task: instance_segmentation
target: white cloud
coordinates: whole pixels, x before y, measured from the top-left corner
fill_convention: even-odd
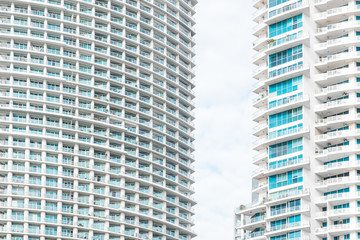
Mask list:
[[[251,59],[253,54],[252,47],[251,26],[255,25],[251,22],[251,1],[235,0],[201,0],[196,8],[197,12],[196,18],[197,22],[196,28],[197,32],[196,39],[197,44],[196,71],[197,75],[196,80],[196,143],[196,171],[195,197],[197,201],[195,220],[195,230],[198,235],[197,239],[215,240],[224,239],[233,239],[234,228],[234,207],[249,202],[251,194],[250,190],[252,165],[251,161],[253,153],[251,149],[253,138],[251,134],[253,124],[250,119],[253,111],[251,104],[251,93],[252,83],[251,72],[252,68]]]

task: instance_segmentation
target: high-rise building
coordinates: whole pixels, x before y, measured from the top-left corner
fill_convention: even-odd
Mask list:
[[[259,53],[254,58],[254,64],[259,65],[253,73],[257,82],[253,90],[257,95],[252,104],[258,109],[254,116],[254,120],[257,124],[252,133],[258,138],[254,143],[254,149],[258,152],[252,159],[257,168],[252,175],[252,203],[240,206],[236,211],[235,224],[235,239],[265,239],[269,240],[296,239],[327,240],[360,239],[360,95],[360,2],[353,0],[254,0],[253,5],[257,10],[254,15],[255,26],[253,33],[257,38],[252,47]]]
[[[193,200],[193,127],[194,50],[194,6],[197,0],[0,0],[0,240],[48,240],[52,239],[127,240],[141,239],[154,240],[191,240],[195,235],[192,230]]]

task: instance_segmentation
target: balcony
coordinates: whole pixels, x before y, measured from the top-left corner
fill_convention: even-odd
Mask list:
[[[264,22],[260,22],[252,28],[252,33],[253,35],[258,37],[262,34],[266,33],[267,27],[268,25]]]
[[[360,54],[360,52],[356,51],[357,52],[343,52],[338,54],[328,55],[327,57],[323,57],[319,59],[319,61],[316,65],[317,68],[321,71],[325,71],[329,68],[333,68],[337,67],[339,63],[344,64],[348,62],[354,61],[355,59],[359,58]]]
[[[254,127],[253,128],[253,135],[255,136],[259,136],[267,133],[268,131],[267,132],[268,125],[265,123],[261,123],[259,124]]]
[[[327,143],[327,141],[333,140],[339,140],[335,142],[331,142],[334,144],[338,143],[338,141],[342,142],[343,139],[351,136],[358,135],[360,134],[360,129],[350,129],[352,130],[335,131],[326,133],[326,134],[315,135],[315,142],[320,143]]]
[[[277,39],[269,39],[267,40],[267,44],[265,47],[265,53],[269,55],[286,49],[297,46],[298,45],[306,39],[309,39],[309,34],[302,31]]]
[[[335,124],[341,124],[345,123],[350,122],[353,120],[360,118],[359,114],[355,114],[349,115],[351,114],[348,114],[344,115],[340,115],[324,118],[317,119],[315,122],[315,126],[318,128],[323,127],[321,128],[325,130],[328,126]]]
[[[319,160],[325,161],[326,159],[333,158],[341,157],[342,156],[351,154],[351,153],[359,151],[360,147],[360,146],[356,145],[350,146],[352,145],[348,145],[346,146],[342,146],[330,147],[326,149],[316,149],[315,152],[315,158]]]
[[[309,195],[309,189],[303,189],[301,190],[289,191],[285,193],[281,193],[274,195],[270,198],[269,197],[268,202],[273,201],[279,200],[283,200],[287,198],[301,197],[299,196],[304,195]]]
[[[358,160],[354,162],[350,161],[337,162],[321,166],[321,167],[316,168],[314,172],[322,177],[326,177],[326,176],[339,174],[346,171],[346,170],[351,169],[360,165],[360,160]]]
[[[261,0],[252,0],[252,6],[255,8],[259,8],[266,5],[266,3],[265,3]]]
[[[263,106],[261,105],[267,104],[267,99],[268,95],[267,92],[263,92],[259,94],[253,99],[253,106],[256,107]]]
[[[315,106],[315,110],[316,112],[325,111],[329,111],[330,109],[334,109],[341,108],[350,103],[351,102],[350,99],[341,99],[339,100],[331,101],[326,103],[317,105]]]
[[[279,215],[294,214],[294,212],[307,211],[311,210],[309,205],[305,205],[303,206],[299,206],[289,207],[281,209],[270,211],[269,217],[268,215],[266,218],[267,220],[271,218],[278,217],[279,217]]]
[[[360,87],[360,85],[359,83],[353,84],[348,83],[345,83],[341,84],[331,85],[323,88],[318,92],[316,93],[316,97],[323,99],[326,99],[328,96],[328,94],[332,94],[334,93],[348,91]]]
[[[328,226],[328,232],[333,233],[337,232],[336,233],[338,234],[343,233],[347,233],[352,230],[349,229],[358,229],[358,224],[343,223],[343,224],[332,225]]]
[[[331,70],[327,71],[326,73],[316,74],[314,80],[318,82],[323,81],[327,81],[332,80],[334,81],[340,79],[340,78],[349,77],[352,75],[357,74],[360,72],[360,68],[358,67],[354,68],[346,68]]]
[[[265,116],[267,116],[279,111],[283,111],[303,105],[304,103],[309,101],[309,97],[308,95],[298,94],[300,95],[286,97],[280,101],[276,101],[276,102],[271,104],[271,106],[267,106],[260,108],[254,113],[253,114],[253,121],[257,121],[258,122],[264,120]]]
[[[254,84],[253,85],[253,92],[255,93],[259,93],[267,90],[267,87],[265,87],[265,81],[262,79],[258,81]]]
[[[262,239],[266,239],[264,235],[265,235],[266,231],[264,230],[259,231],[250,233],[249,233],[243,236],[244,237],[240,240],[246,240],[251,239],[255,240],[256,238],[256,240],[260,239],[258,240]]]
[[[275,135],[274,133],[273,135],[271,131],[267,137],[259,138],[255,141],[253,142],[254,148],[252,149],[256,150],[260,150],[264,148],[269,145],[274,144],[278,142],[282,142],[285,141],[299,137],[303,135],[308,136],[309,131],[309,127],[308,129],[301,126],[296,128],[284,129],[284,131],[279,132],[275,131]]]
[[[274,165],[270,165],[266,173],[268,175],[272,174],[271,175],[275,174],[282,173],[285,171],[287,171],[294,170],[299,168],[299,166],[304,166],[309,165],[310,161],[310,159],[308,158],[298,157],[298,158],[290,160],[286,159],[283,160],[286,160],[282,162],[278,162],[278,164]]]
[[[315,5],[326,4],[330,3],[334,3],[339,2],[339,5],[341,5],[348,2],[346,1],[348,0],[314,0]]]
[[[295,77],[305,73],[305,72],[309,70],[309,68],[308,66],[303,64],[303,62],[297,62],[299,63],[292,64],[288,66],[277,69],[269,72],[268,78],[267,78],[266,82],[268,85],[272,84],[275,80],[278,81],[285,80],[288,78]]]
[[[331,18],[339,17],[337,16],[340,15],[354,14],[352,13],[359,9],[359,6],[342,6],[344,7],[331,8],[326,11],[319,13],[314,15],[314,20],[317,21],[326,21],[324,20],[330,21]]]
[[[322,196],[315,199],[315,203],[320,204],[324,204],[329,201],[339,201],[346,199],[348,200],[349,198],[357,196],[355,193],[351,193],[347,192],[345,193],[341,193],[331,194],[326,196]]]
[[[351,185],[360,180],[360,177],[356,176],[352,176],[348,177],[342,177],[332,178],[325,180],[323,180],[316,182],[315,186],[318,190],[329,191],[334,189],[335,190],[338,186],[336,185],[342,185],[340,186],[345,187]]]
[[[267,190],[268,186],[268,185],[267,181],[261,181],[263,182],[259,182],[253,185],[252,187],[252,191],[253,193],[256,192],[261,192],[261,191],[265,192]]]
[[[265,176],[266,175],[264,175],[267,170],[267,165],[262,165],[264,166],[259,166],[257,169],[253,170],[252,175],[253,178],[261,178]],[[259,186],[259,184],[256,184],[256,187],[254,186],[253,185],[253,189],[257,187],[260,187]]]
[[[317,53],[325,55],[326,54],[329,52],[337,52],[346,50],[350,46],[360,41],[360,36],[352,36],[354,37],[344,36],[346,37],[334,38],[336,39],[331,39],[325,42],[317,44],[314,47],[314,49]]]
[[[258,51],[253,57],[253,64],[258,65],[265,63],[266,63],[266,61],[268,57],[265,53],[264,51]]]
[[[268,10],[266,6],[265,6],[261,8],[258,8],[255,12],[254,11],[252,15],[254,23],[255,22],[259,22],[259,21],[267,19],[268,13],[267,15],[268,11]]]
[[[280,100],[282,101],[278,101],[275,103],[271,103],[271,105],[267,111],[267,114],[270,115],[275,113],[279,111],[279,110],[284,111],[293,108],[303,105],[304,105],[305,102],[309,102],[309,96],[307,95],[302,94],[298,94],[294,96],[290,96]]]
[[[325,27],[318,28],[317,31],[316,35],[321,41],[325,41],[328,39],[335,39],[343,35],[344,31],[351,31],[353,27],[354,28],[358,28],[360,24],[360,21],[356,20],[355,21],[353,20],[354,21],[349,21],[331,24],[330,24]]]
[[[261,79],[265,77],[266,77],[268,71],[268,67],[266,63],[264,63],[260,65],[253,70],[253,77],[256,79]]]
[[[269,13],[266,23],[269,24],[269,25],[273,23],[278,22],[287,18],[290,16],[294,16],[303,12],[304,12],[304,8],[307,8],[309,5],[307,0],[299,0],[299,1],[289,4],[271,11],[269,11]]]
[[[243,214],[249,216],[251,216],[257,213],[265,212],[266,209],[263,201],[258,201],[260,202],[255,202],[244,205],[241,205],[235,209],[236,214]]]
[[[253,218],[249,218],[244,221],[243,228],[249,228],[251,225],[251,228],[255,228],[254,227],[259,225],[259,223],[265,227],[265,219],[264,215],[262,216],[258,216]]]
[[[283,224],[271,227],[268,229],[266,235],[270,235],[277,234],[280,232],[290,229],[295,228],[301,228],[310,227],[310,223],[307,221],[299,221],[301,222],[296,222]]]
[[[259,152],[258,154],[253,157],[253,159],[252,163],[256,165],[256,164],[265,163],[268,158],[268,153],[266,152]]]

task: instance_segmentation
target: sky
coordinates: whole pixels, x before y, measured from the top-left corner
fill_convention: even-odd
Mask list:
[[[196,76],[195,80],[196,84],[195,93],[196,97],[195,122],[195,170],[195,198],[197,202],[194,219],[195,223],[194,229],[197,234],[196,240],[221,240],[234,239],[234,208],[242,204],[248,204],[251,200],[251,173],[254,168],[251,163],[254,153],[251,149],[254,138],[252,134],[252,128],[255,124],[251,120],[254,110],[251,105],[253,95],[251,91],[252,85],[256,82],[251,77],[254,67],[251,62],[254,53],[251,47],[254,39],[251,35],[251,28],[256,24],[251,21],[252,13],[256,10],[251,7],[252,0],[200,0],[196,7],[196,48]]]

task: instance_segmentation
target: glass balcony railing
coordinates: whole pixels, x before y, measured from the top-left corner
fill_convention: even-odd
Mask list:
[[[293,188],[295,189],[290,189],[288,190],[275,193],[271,194],[270,199],[269,197],[268,201],[272,201],[284,198],[300,195],[304,194],[308,194],[309,192],[309,190],[307,189],[303,189]]]
[[[303,33],[303,31],[299,31],[299,32],[283,37],[275,40],[276,39],[270,39],[268,40],[268,44],[266,48],[269,49],[270,49],[274,47],[278,46],[291,41],[304,37],[306,37],[308,34]]]
[[[302,7],[307,5],[307,2],[304,0],[300,0],[296,2],[285,6],[274,10],[269,12],[269,18],[271,18],[275,16],[292,10],[298,8]]]
[[[269,72],[269,74],[268,78],[273,78],[287,73],[303,69],[304,67],[304,66],[303,62],[299,62],[279,69]]]
[[[274,210],[273,209],[270,213],[270,216],[275,216],[287,213],[289,213],[302,210],[308,210],[310,209],[309,206],[292,206],[294,207],[290,207]]]

